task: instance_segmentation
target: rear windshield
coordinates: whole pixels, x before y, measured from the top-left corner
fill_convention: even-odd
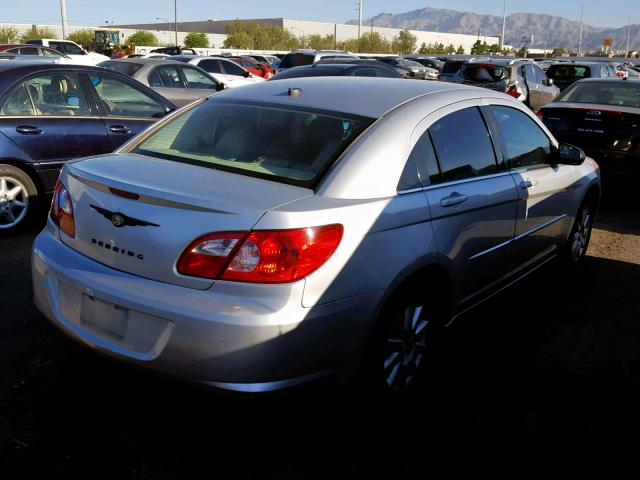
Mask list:
[[[339,76],[343,71],[345,67],[326,67],[302,67],[289,70],[279,73],[272,79],[277,80],[291,78],[326,76]]]
[[[609,82],[596,82],[588,81],[575,84],[558,97],[555,101],[560,102],[588,103],[632,107],[640,107],[640,84],[620,82],[619,83]]]
[[[443,65],[441,74],[442,73],[447,74],[452,74],[456,73],[464,62],[458,61],[448,61]]]
[[[279,66],[279,68],[291,68],[301,66],[311,65],[314,61],[314,55],[307,54],[301,53],[293,53],[285,55],[285,56]]]
[[[590,77],[590,68],[587,66],[565,65],[551,65],[547,71],[547,76],[555,80],[572,79],[577,79],[586,78]]]
[[[509,77],[509,73],[508,69],[500,66],[490,65],[467,65],[464,70],[464,79],[480,83],[487,82],[498,82],[506,79]]]
[[[100,62],[99,66],[120,72],[129,76],[133,76],[142,66],[141,64],[126,62],[110,61]]]
[[[366,117],[358,117],[336,112],[329,112],[258,103],[213,101],[211,100],[187,111],[170,122],[135,147],[134,153],[181,162],[308,187],[312,186],[339,155],[374,120]]]

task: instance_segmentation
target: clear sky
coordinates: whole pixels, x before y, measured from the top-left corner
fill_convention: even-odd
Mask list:
[[[282,17],[304,20],[341,23],[347,20],[357,18],[357,0],[178,0],[178,16],[180,21],[216,19]],[[155,22],[157,17],[173,18],[173,0],[67,0],[68,20],[71,25],[96,25],[110,20],[117,24]],[[412,0],[364,0],[364,14],[366,18],[382,12],[399,13],[422,8],[426,6],[498,15],[502,14],[503,0],[432,0],[427,2]],[[60,18],[59,0],[0,0],[0,22],[29,23],[58,23]],[[628,16],[636,16],[632,23],[640,23],[640,0],[589,0],[585,8],[585,22],[595,26],[619,27],[627,24]],[[579,20],[581,0],[508,0],[508,12],[545,13]]]

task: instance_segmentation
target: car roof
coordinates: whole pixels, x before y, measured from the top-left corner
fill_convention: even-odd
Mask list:
[[[272,80],[225,91],[212,97],[212,100],[231,100],[276,103],[281,105],[288,104],[314,109],[342,112],[374,118],[379,118],[391,109],[420,96],[454,90],[471,89],[486,95],[485,89],[444,82],[410,81],[403,79],[371,78],[367,77],[306,77],[278,80],[277,76]],[[289,95],[289,89],[301,89],[300,95]]]
[[[172,60],[171,57],[155,58],[147,58],[135,57],[133,58],[128,58],[112,59],[106,60],[100,63],[109,62],[115,62],[130,63],[142,65],[153,64],[178,63],[184,63],[174,60]]]
[[[578,81],[580,82],[575,82],[580,84],[587,83],[603,83],[622,84],[626,84],[630,83],[636,85],[640,85],[640,78],[628,78],[624,79],[615,77],[611,77],[609,78],[585,78]]]
[[[550,66],[599,66],[608,64],[611,62],[591,62],[587,61],[583,62],[577,62],[574,61],[570,62],[555,62]]]

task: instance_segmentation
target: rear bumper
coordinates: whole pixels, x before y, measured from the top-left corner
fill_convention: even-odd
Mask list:
[[[197,290],[145,279],[109,268],[80,254],[63,244],[46,228],[35,240],[32,256],[34,299],[38,307],[50,321],[74,339],[102,353],[171,375],[225,389],[250,392],[277,390],[326,376],[339,381],[347,379],[353,372],[383,294],[379,292],[305,309],[301,303],[304,281],[292,285],[266,286],[263,296],[243,295],[242,285],[219,281],[209,290]]]

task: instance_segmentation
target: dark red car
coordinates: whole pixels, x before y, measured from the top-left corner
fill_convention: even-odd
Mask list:
[[[251,57],[243,56],[238,56],[234,57],[228,57],[229,60],[231,60],[240,65],[249,71],[253,74],[261,77],[267,79],[271,78],[274,74],[273,68],[266,64],[259,62]]]

